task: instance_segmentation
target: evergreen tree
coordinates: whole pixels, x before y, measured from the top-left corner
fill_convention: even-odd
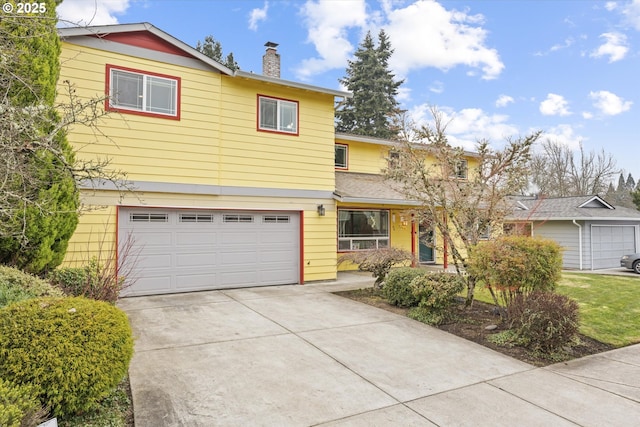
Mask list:
[[[356,59],[348,61],[347,76],[339,80],[347,89],[353,93],[353,97],[346,100],[336,111],[336,129],[340,132],[390,139],[398,135],[398,130],[393,128],[392,119],[399,112],[398,103],[395,98],[399,87],[403,82],[394,80],[395,75],[389,70],[388,62],[393,52],[388,36],[382,29],[378,36],[377,48],[369,31],[353,56]]]
[[[634,178],[633,178],[631,173],[629,173],[626,182],[626,186],[627,190],[631,192],[632,191],[635,189],[636,185]]]
[[[213,35],[209,35],[205,37],[204,42],[198,41],[195,49],[212,59],[232,70],[236,70],[240,68],[233,56],[233,53],[229,53],[223,61],[223,52],[222,47],[220,42],[214,39]]]
[[[5,15],[0,22],[0,50],[2,54],[2,62],[0,66],[0,84],[2,88],[3,112],[32,111],[33,117],[28,128],[22,129],[19,135],[23,135],[22,162],[19,166],[20,173],[14,173],[8,166],[2,165],[0,172],[4,179],[0,213],[0,262],[16,266],[33,273],[38,273],[55,267],[61,263],[70,238],[75,230],[78,220],[79,197],[74,177],[68,166],[74,163],[73,152],[63,131],[55,131],[59,118],[55,108],[56,89],[60,68],[59,62],[60,42],[56,29],[57,18],[55,8],[61,1],[47,0],[43,2],[47,12],[29,15]],[[3,127],[17,124],[2,120],[2,135],[16,135]],[[40,149],[35,136],[47,140],[49,150]],[[7,147],[11,146],[8,140],[2,143]]]

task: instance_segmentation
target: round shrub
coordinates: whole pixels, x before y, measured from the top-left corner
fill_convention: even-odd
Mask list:
[[[46,281],[13,267],[4,266],[0,266],[0,307],[8,305],[12,303],[28,299],[45,296],[59,297],[63,296],[63,292]]]
[[[40,298],[22,301],[0,309],[0,377],[17,384],[34,386],[36,394],[42,404],[52,411],[53,416],[67,416],[89,409],[116,387],[126,374],[133,351],[132,333],[125,313],[109,303],[79,297],[71,298]]]
[[[535,292],[528,295],[517,295],[507,309],[507,314],[511,327],[516,334],[518,343],[532,350],[549,354],[572,342],[579,330],[579,307],[576,301],[564,295],[548,292]]]
[[[28,385],[19,386],[8,382],[0,378],[0,426],[7,427],[16,427],[35,426],[43,422],[46,414],[34,394],[33,387]]]
[[[382,287],[382,296],[391,304],[401,307],[409,307],[416,306],[420,299],[414,295],[411,285],[412,280],[428,273],[424,270],[419,268],[403,267],[390,271]]]
[[[465,283],[464,279],[460,276],[456,274],[444,273],[428,273],[412,279],[411,284],[414,295],[419,298],[419,306],[435,310],[439,310],[448,309],[454,302],[457,295],[464,289]]]

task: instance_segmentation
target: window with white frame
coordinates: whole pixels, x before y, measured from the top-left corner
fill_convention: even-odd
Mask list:
[[[179,118],[179,93],[180,79],[175,77],[156,75],[128,69],[122,69],[108,66],[109,108],[121,111],[126,111]]]
[[[259,96],[259,109],[258,126],[260,130],[280,132],[298,134],[298,103],[294,101],[290,101],[281,99]]]
[[[453,171],[452,172],[452,177],[454,178],[463,179],[467,179],[468,177],[468,161],[465,159],[461,159],[455,166]]]
[[[344,169],[348,169],[348,146],[341,144],[335,144],[335,168]]]
[[[389,247],[389,210],[338,209],[338,251],[345,251],[368,250]]]

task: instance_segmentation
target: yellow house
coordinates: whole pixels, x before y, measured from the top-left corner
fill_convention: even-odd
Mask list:
[[[109,182],[88,182],[82,192],[82,203],[91,206],[81,217],[65,258],[66,266],[85,262],[93,256],[109,257],[133,265],[129,295],[159,294],[235,287],[300,283],[337,278],[336,260],[339,252],[396,246],[410,250],[424,262],[436,262],[439,256],[419,239],[433,231],[423,230],[411,215],[416,205],[385,185],[380,172],[386,166],[392,142],[334,132],[334,102],[350,93],[280,79],[277,44],[267,42],[262,74],[230,70],[155,27],[147,23],[59,29],[62,45],[60,82],[70,81],[81,98],[104,97],[108,115],[101,119],[99,134],[79,125],[70,130],[68,137],[82,159],[110,158],[112,169],[125,171],[134,191],[128,192]]]

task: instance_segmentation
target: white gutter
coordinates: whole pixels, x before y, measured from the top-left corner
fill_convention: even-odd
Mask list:
[[[573,224],[577,226],[579,229],[579,270],[583,271],[583,257],[582,238],[582,227],[581,225],[577,223],[575,219],[573,219]]]

